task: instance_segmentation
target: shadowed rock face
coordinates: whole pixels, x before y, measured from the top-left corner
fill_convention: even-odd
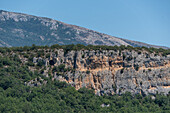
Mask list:
[[[52,73],[54,78],[61,81],[65,81],[73,86],[77,89],[84,87],[91,88],[89,89],[94,89],[96,94],[101,95],[106,94],[111,95],[116,93],[119,94],[125,93],[127,90],[133,94],[137,94],[138,93],[146,95],[151,94],[162,93],[167,94],[170,90],[170,56],[165,57],[156,55],[153,52],[152,54],[145,51],[140,52],[134,51],[125,50],[120,52],[112,50],[101,50],[91,51],[87,50],[73,51],[69,51],[66,55],[62,49],[60,49],[49,53],[51,54],[50,58],[43,59],[47,67],[49,66],[51,61],[54,61],[54,66],[58,66],[64,63],[66,68],[70,67],[75,69],[75,71],[70,71],[64,72],[64,76],[58,75],[56,72]],[[45,74],[44,75],[48,76],[48,68]],[[57,52],[59,54],[54,54]]]
[[[82,44],[86,45],[90,44],[95,45],[108,45],[112,46],[116,45],[120,46],[121,45],[130,45],[135,47],[139,47],[143,46],[148,47],[153,47],[160,48],[160,47],[160,46],[156,46],[143,43],[124,39],[119,38],[111,36],[91,30],[77,26],[73,25],[66,24],[62,22],[56,20],[48,19],[50,18],[38,17],[19,13],[9,12],[1,10],[0,13],[0,46],[4,46],[8,47],[15,46],[29,46],[33,44],[40,45],[44,45],[65,44]],[[162,48],[167,48],[165,47],[161,47]]]

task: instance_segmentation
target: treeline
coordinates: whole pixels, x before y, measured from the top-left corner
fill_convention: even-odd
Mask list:
[[[143,96],[139,94],[133,96],[128,92],[122,95],[104,96],[99,96],[95,95],[93,90],[91,90],[84,88],[79,89],[78,91],[73,87],[64,82],[60,82],[55,80],[52,81],[51,77],[46,77],[36,71],[32,72],[29,70],[28,66],[23,64],[20,60],[17,55],[8,56],[0,57],[0,112],[5,113],[13,113],[17,112],[30,113],[32,112],[37,113],[61,113],[66,112],[73,113],[71,112],[82,113],[105,113],[109,112],[124,113],[141,112],[158,113],[162,112],[163,113],[170,113],[170,94],[166,96],[162,95],[158,95]],[[42,79],[47,81],[47,83],[32,87],[24,83],[39,77],[43,78]],[[54,68],[58,72],[62,72],[66,70],[64,65],[59,66],[61,67]]]
[[[51,46],[36,46],[34,43],[31,47],[27,46],[21,47],[9,47],[11,48],[4,47],[0,47],[0,52],[3,53],[13,51],[19,51],[17,52],[27,51],[39,49],[63,49],[65,53],[66,53],[71,50],[112,50],[117,51],[128,50],[132,51],[130,50],[140,51],[144,50],[149,52],[151,53],[155,52],[155,54],[159,54],[160,53],[164,56],[169,55],[170,53],[170,49],[154,48],[140,47],[124,46],[125,45],[117,46],[118,45],[114,46],[98,45],[88,45],[86,46],[81,44],[73,45],[75,44],[67,45],[60,45],[56,44]]]
[[[6,89],[3,88],[5,87],[0,87],[0,112],[7,112],[12,113],[17,112],[32,113],[30,112],[39,113],[55,113],[61,113],[66,112],[70,113],[74,112],[79,113],[88,113],[86,112],[93,113],[107,113],[107,112],[126,113],[139,112],[148,113],[146,112],[153,113],[169,113],[170,111],[170,96],[158,95],[157,94],[154,100],[151,96],[146,96],[144,97],[138,94],[138,95],[133,96],[129,93],[128,92],[120,96],[119,95],[107,96],[97,96],[95,95],[93,90],[89,90],[85,88],[79,89],[78,91],[73,87],[63,82],[53,81],[49,80],[47,84],[40,87],[33,87],[25,86],[21,83],[19,81],[15,81],[16,83]]]

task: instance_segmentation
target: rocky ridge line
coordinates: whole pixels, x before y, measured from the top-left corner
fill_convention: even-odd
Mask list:
[[[39,17],[25,14],[11,12],[0,10],[0,45],[1,47],[22,46],[31,46],[32,44],[41,45],[48,45],[61,44],[59,45],[68,44],[79,44],[90,45],[88,44],[97,45],[106,45],[110,46],[119,45],[117,46],[123,45],[127,46],[128,45],[135,47],[139,47],[143,46],[148,47],[163,48],[168,49],[167,47],[157,46],[129,40],[119,38],[101,33],[81,27],[64,23],[59,21],[48,18],[43,17]]]

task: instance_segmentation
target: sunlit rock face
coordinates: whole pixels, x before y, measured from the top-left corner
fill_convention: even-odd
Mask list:
[[[168,94],[170,90],[170,57],[168,56],[165,57],[160,55],[156,55],[153,53],[149,53],[146,51],[139,52],[132,50],[133,51],[126,50],[122,51],[106,50],[90,50],[70,51],[66,53],[61,49],[59,49],[54,52],[50,52],[50,58],[43,59],[47,67],[51,66],[53,68],[58,66],[64,64],[66,68],[70,68],[74,70],[64,72],[63,76],[56,72],[52,72],[53,78],[61,81],[65,81],[73,86],[77,89],[84,87],[91,89],[94,89],[97,95],[101,95],[108,94],[106,95],[121,94],[127,91],[133,94],[137,94],[139,93],[144,95],[160,93]],[[44,75],[48,75],[46,72]],[[47,70],[48,73],[48,67]]]

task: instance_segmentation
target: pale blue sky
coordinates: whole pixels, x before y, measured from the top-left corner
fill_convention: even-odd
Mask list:
[[[33,15],[47,17],[51,18],[70,24],[72,24],[88,28],[97,31],[114,36],[128,39],[147,43],[157,45],[167,46],[170,47],[170,0],[0,0],[0,9],[9,11],[25,13]]]

